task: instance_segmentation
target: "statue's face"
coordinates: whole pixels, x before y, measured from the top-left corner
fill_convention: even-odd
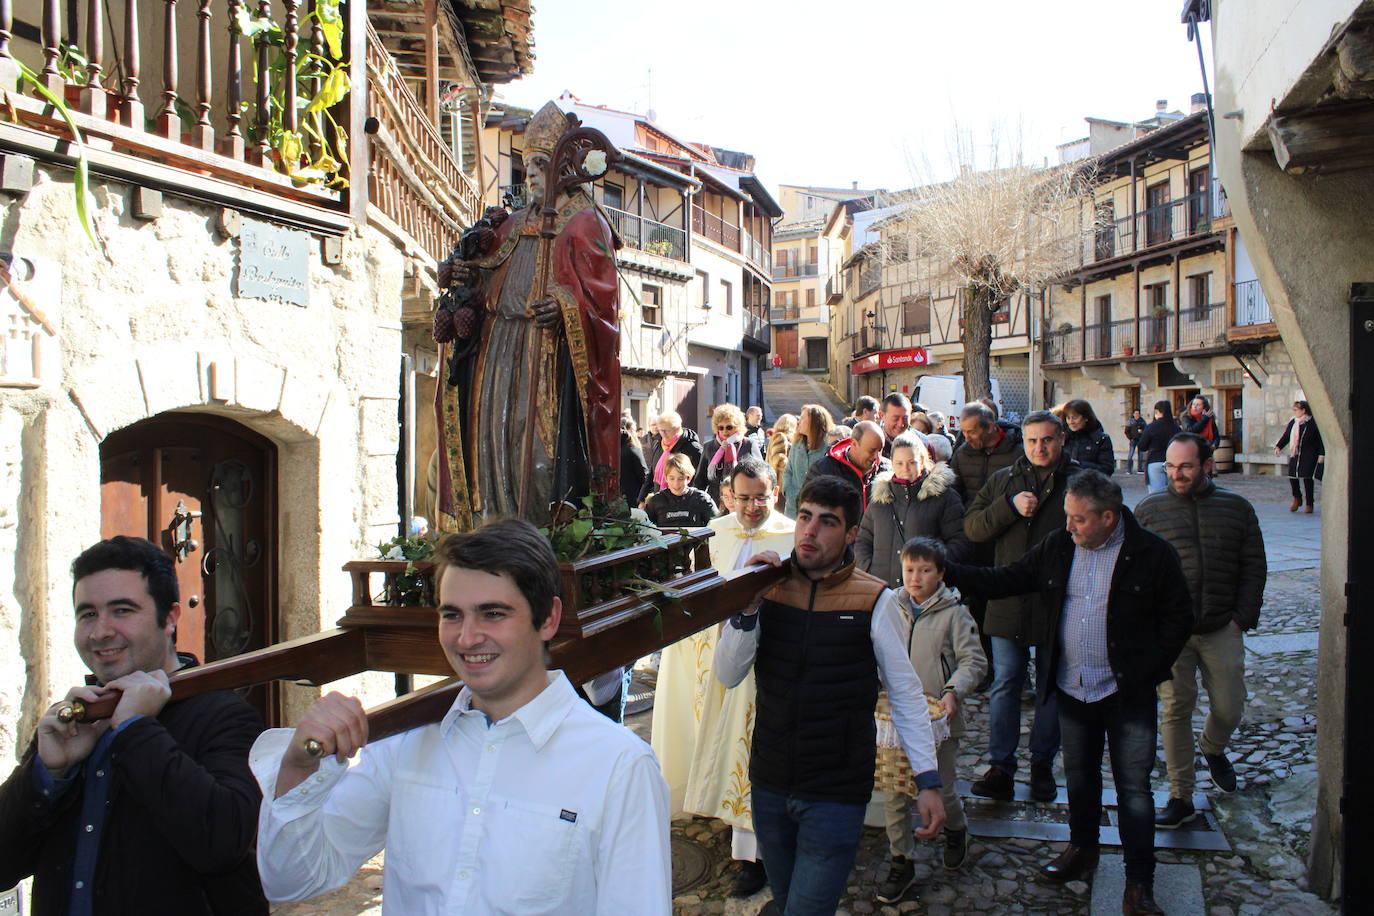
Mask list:
[[[526,174],[526,183],[529,193],[527,204],[542,204],[546,189],[548,158],[542,154],[536,154],[523,157]]]

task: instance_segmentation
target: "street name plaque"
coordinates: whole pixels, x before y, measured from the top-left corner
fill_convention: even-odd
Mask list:
[[[309,233],[244,218],[241,226],[238,283],[238,296],[288,302],[304,307],[308,305],[308,281],[311,241]]]

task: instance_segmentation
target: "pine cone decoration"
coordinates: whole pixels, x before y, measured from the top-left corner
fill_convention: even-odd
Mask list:
[[[446,259],[438,264],[437,277],[437,282],[438,288],[442,290],[450,287],[452,278],[452,259]]]
[[[447,313],[451,316],[451,323],[455,338],[462,340],[467,340],[473,337],[477,329],[478,318],[476,310],[470,307],[462,307],[453,312]]]
[[[442,305],[436,309],[434,316],[433,339],[438,343],[447,343],[455,339],[457,335],[456,330],[455,313]]]

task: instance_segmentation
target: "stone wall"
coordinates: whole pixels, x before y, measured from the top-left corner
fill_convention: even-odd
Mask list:
[[[17,752],[50,699],[64,693],[84,673],[71,645],[70,560],[101,534],[99,441],[109,433],[145,418],[173,411],[194,411],[228,417],[268,437],[277,447],[280,633],[287,640],[330,626],[350,603],[350,586],[340,568],[348,559],[373,555],[370,546],[393,535],[397,521],[396,468],[400,303],[405,257],[392,242],[368,228],[344,236],[340,264],[325,265],[320,235],[309,236],[308,307],[236,296],[239,242],[217,231],[221,208],[165,195],[161,215],[150,222],[133,218],[128,184],[97,182],[92,218],[100,245],[92,248],[75,219],[68,173],[40,166],[34,188],[22,196],[0,198],[0,249],[57,263],[62,280],[52,298],[37,303],[57,326],[57,366],[39,386],[21,389],[0,386],[0,756]],[[288,687],[288,717],[314,694]],[[384,697],[390,677],[368,676],[373,700]]]

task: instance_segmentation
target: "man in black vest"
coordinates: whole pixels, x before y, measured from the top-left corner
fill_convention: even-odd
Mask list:
[[[757,708],[750,764],[754,826],[778,911],[788,914],[834,914],[854,861],[873,784],[876,734],[873,713],[881,680],[891,700],[893,722],[916,777],[922,839],[937,836],[945,819],[932,735],[922,686],[910,662],[898,603],[882,581],[854,568],[852,546],[858,535],[860,496],[844,479],[826,475],[807,481],[798,498],[794,546],[788,577],[762,594],[724,627],[716,648],[715,674],[729,688],[739,683],[753,666],[757,685]],[[776,553],[765,551],[750,559],[749,564],[782,564]]]

